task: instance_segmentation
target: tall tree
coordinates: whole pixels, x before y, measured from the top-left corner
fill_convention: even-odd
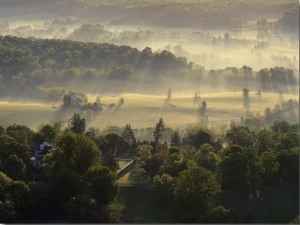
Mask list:
[[[162,136],[162,132],[163,132],[165,128],[165,124],[162,118],[160,118],[158,124],[157,122],[153,133],[153,134],[155,141],[155,143],[158,143],[160,137],[161,138]]]
[[[71,117],[70,122],[70,131],[71,131],[78,134],[83,134],[85,132],[86,126],[86,120],[83,118],[81,118],[80,114],[74,113],[75,114]]]
[[[169,144],[173,147],[180,147],[181,145],[181,139],[177,131],[175,131],[172,136],[171,140],[171,144]]]
[[[125,142],[125,146],[126,150],[133,150],[136,146],[136,139],[134,135],[133,129],[132,129],[130,124],[126,124],[124,128],[123,129],[122,136]]]

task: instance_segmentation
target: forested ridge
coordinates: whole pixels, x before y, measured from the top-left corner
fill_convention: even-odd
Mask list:
[[[1,97],[14,99],[23,98],[41,101],[60,101],[69,90],[94,93],[109,91],[110,92],[132,91],[132,86],[116,86],[109,83],[116,81],[132,81],[141,80],[147,92],[147,84],[155,84],[158,88],[172,85],[172,81],[181,82],[188,82],[198,85],[224,88],[226,90],[246,87],[255,90],[259,89],[266,92],[289,93],[297,93],[299,80],[297,75],[299,70],[279,66],[272,68],[263,68],[257,71],[246,65],[240,68],[234,67],[229,67],[222,69],[206,69],[202,66],[188,61],[183,57],[177,57],[169,51],[153,52],[151,48],[147,47],[143,51],[125,45],[121,46],[105,43],[80,42],[68,40],[21,38],[13,36],[0,36],[0,73]],[[99,86],[106,86],[104,90],[99,89]]]
[[[120,156],[134,157],[136,163],[131,172],[132,182],[129,184],[137,196],[131,195],[138,202],[147,199],[143,207],[162,207],[165,217],[159,217],[159,221],[144,217],[145,221],[159,222],[218,223],[297,223],[299,217],[299,124],[292,124],[285,121],[276,121],[269,127],[258,121],[259,117],[252,120],[257,122],[257,126],[247,127],[244,123],[238,124],[233,123],[225,133],[225,139],[221,141],[219,132],[214,132],[204,126],[196,125],[182,131],[167,128],[162,117],[152,128],[152,140],[136,140],[137,131],[128,124],[110,132],[101,132],[87,126],[84,118],[75,113],[70,119],[69,126],[63,127],[61,122],[57,121],[52,124],[43,124],[35,131],[21,124],[12,124],[6,127],[0,126],[1,149],[0,154],[0,213],[3,223],[70,222],[102,223],[107,222],[134,222],[135,218],[130,213],[138,213],[121,209],[132,206],[114,202],[123,196],[128,184],[124,187],[116,183],[116,171],[120,168],[115,157]],[[33,166],[30,160],[36,148],[46,140],[56,146],[44,158],[44,170],[39,170]],[[167,131],[170,138],[165,142],[160,141]],[[143,219],[143,212],[137,209],[141,215]]]

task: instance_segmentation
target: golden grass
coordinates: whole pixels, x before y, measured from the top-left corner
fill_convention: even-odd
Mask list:
[[[100,129],[110,125],[123,126],[130,123],[132,128],[141,128],[154,127],[161,116],[164,120],[166,125],[170,127],[183,127],[189,124],[197,123],[199,120],[199,106],[203,101],[207,101],[207,114],[210,121],[223,120],[228,121],[233,120],[240,120],[240,116],[245,116],[247,110],[243,106],[243,98],[241,90],[240,92],[228,92],[209,94],[202,94],[200,100],[195,104],[193,100],[193,93],[185,95],[177,95],[174,93],[169,101],[166,100],[166,96],[149,95],[125,93],[121,94],[115,94],[96,96],[98,95],[88,95],[90,102],[94,102],[96,97],[100,97],[101,101],[105,105],[102,112],[98,115],[94,114],[93,119],[88,122],[88,126]],[[57,110],[46,104],[29,104],[0,102],[0,124],[5,126],[10,123],[15,122],[28,126],[35,130],[40,125],[44,123],[49,123],[60,118],[54,117]],[[250,92],[250,111],[255,114],[259,113],[263,114],[266,107],[273,108],[275,104],[280,103],[279,95],[274,93],[262,93],[260,97],[253,92]],[[283,95],[283,100],[294,99],[298,99],[298,95]],[[118,106],[120,97],[124,98],[124,104]],[[115,107],[108,109],[107,104],[116,103]],[[78,111],[74,110],[74,113]]]
[[[193,102],[193,95],[184,95],[178,96],[174,95],[168,103],[165,96],[140,95],[136,94],[124,94],[113,96],[102,96],[100,100],[104,103],[117,103],[120,97],[124,97],[124,104],[118,109],[104,110],[99,116],[95,117],[93,123],[101,126],[112,125],[116,125],[123,126],[128,123],[135,128],[140,128],[153,127],[161,116],[164,120],[166,125],[172,127],[176,127],[185,126],[186,124],[197,123],[199,119],[198,114],[199,105],[205,100],[207,103],[207,113],[210,121],[217,120],[225,120],[240,119],[241,116],[244,116],[247,110],[243,106],[243,97],[241,92],[226,92],[222,93],[208,94],[201,95],[200,101],[196,103]],[[250,93],[250,108],[249,110],[255,114],[259,113],[263,114],[266,107],[273,108],[275,104],[280,103],[279,96],[278,94],[270,93],[262,93],[261,97],[260,97],[254,93]],[[299,96],[291,95],[283,95],[283,99],[297,99]]]

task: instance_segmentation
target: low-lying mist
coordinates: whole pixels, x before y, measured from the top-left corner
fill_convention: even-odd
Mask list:
[[[272,19],[267,20],[268,25],[262,27],[258,27],[255,21],[249,21],[245,23],[239,28],[234,29],[198,30],[188,28],[184,29],[164,29],[152,27],[132,26],[123,26],[114,27],[107,25],[95,24],[79,19],[72,17],[66,18],[58,18],[53,20],[37,21],[13,21],[3,20],[0,24],[0,31],[2,35],[13,35],[23,37],[30,37],[47,38],[64,39],[87,42],[108,43],[119,45],[126,45],[137,48],[141,50],[149,46],[153,52],[167,50],[180,57],[186,57],[188,61],[192,61],[208,69],[217,69],[234,66],[239,67],[246,65],[251,67],[256,70],[278,66],[283,66],[298,70],[299,68],[299,43],[297,32],[292,32],[286,33],[276,26],[276,20]]]

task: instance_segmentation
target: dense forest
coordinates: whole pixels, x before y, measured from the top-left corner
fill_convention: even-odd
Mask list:
[[[288,93],[297,93],[299,85],[298,70],[279,66],[272,68],[263,68],[256,72],[250,67],[245,65],[241,68],[229,67],[222,69],[206,69],[200,65],[190,62],[184,57],[177,57],[172,53],[166,50],[159,52],[152,52],[152,48],[146,47],[143,51],[127,46],[121,46],[105,43],[79,42],[67,40],[20,38],[13,36],[0,36],[1,57],[0,62],[0,72],[1,98],[8,98],[17,100],[21,98],[42,101],[61,101],[62,97],[70,90],[93,93],[106,92],[136,92],[140,91],[153,93],[152,83],[156,86],[156,95],[163,89],[164,93],[167,86],[173,86],[179,89],[182,83],[190,83],[190,88],[208,90],[212,88],[232,91],[236,89],[248,88],[253,91],[259,90],[265,92]],[[120,84],[125,81],[129,81],[127,85],[116,85],[117,81]],[[136,90],[137,83],[140,84],[140,90]]]
[[[121,155],[135,158],[135,163],[132,172],[133,186],[139,191],[148,189],[153,207],[163,206],[169,214],[165,222],[214,223],[278,223],[299,222],[299,124],[291,124],[285,121],[276,121],[269,127],[262,125],[249,128],[243,124],[232,124],[226,132],[224,141],[220,140],[218,132],[213,132],[204,126],[196,125],[182,131],[167,129],[171,137],[165,142],[161,141],[166,131],[166,125],[162,117],[152,128],[152,140],[137,141],[135,135],[136,131],[128,123],[117,132],[98,133],[91,128],[87,129],[85,119],[75,113],[70,119],[69,126],[64,128],[60,122],[41,125],[36,132],[21,124],[12,124],[6,127],[0,126],[1,151],[0,166],[0,214],[3,222],[8,223],[77,222],[97,223],[102,222],[120,222],[122,213],[114,202],[123,189],[116,182],[116,171],[120,168],[115,158]],[[43,159],[44,170],[39,170],[32,165],[31,160],[37,147],[46,140],[56,146]],[[245,201],[246,206],[237,203],[237,199]],[[263,208],[256,210],[255,205]],[[245,207],[244,212],[238,207]]]

